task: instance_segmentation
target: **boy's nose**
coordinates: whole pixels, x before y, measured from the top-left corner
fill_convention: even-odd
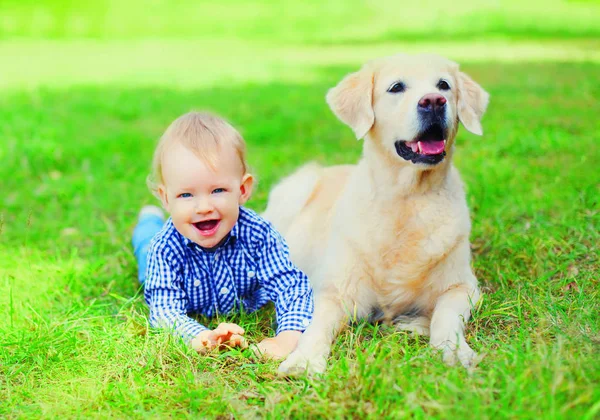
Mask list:
[[[195,206],[195,210],[197,214],[200,214],[209,213],[212,211],[213,207],[209,200],[204,198],[198,198],[196,201]]]

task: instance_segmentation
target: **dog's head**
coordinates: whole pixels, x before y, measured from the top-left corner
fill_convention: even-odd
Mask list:
[[[358,139],[365,137],[378,142],[401,162],[409,162],[419,167],[427,168],[442,162],[452,144],[460,121],[467,130],[478,135],[482,135],[481,118],[488,104],[489,95],[465,73],[460,72],[457,64],[441,57],[430,55],[397,55],[376,60],[366,64],[362,69],[347,76],[327,93],[327,102],[338,118],[353,129]]]

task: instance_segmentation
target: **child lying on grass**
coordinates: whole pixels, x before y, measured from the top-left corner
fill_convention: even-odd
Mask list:
[[[271,301],[275,303],[277,326],[276,337],[263,339],[257,346],[261,353],[274,358],[284,358],[295,348],[300,336],[312,319],[313,297],[308,278],[290,261],[288,248],[280,234],[267,222],[251,210],[242,207],[251,196],[255,178],[247,170],[245,142],[238,132],[224,120],[206,113],[191,112],[178,118],[167,128],[155,151],[149,185],[171,217],[163,224],[162,210],[152,205],[142,209],[133,237],[134,251],[139,264],[139,276],[150,311],[151,326],[172,329],[189,341],[195,350],[203,352],[222,345],[245,347],[244,330],[236,324],[222,323],[212,331],[186,315],[191,312],[208,316],[229,313],[241,305],[250,313]]]

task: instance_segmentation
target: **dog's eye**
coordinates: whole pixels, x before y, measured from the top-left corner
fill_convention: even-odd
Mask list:
[[[442,79],[438,82],[437,87],[438,89],[446,91],[451,89],[451,88],[448,82]]]
[[[405,84],[401,82],[397,82],[392,85],[392,86],[388,88],[388,92],[393,93],[397,93],[404,92],[406,88]]]

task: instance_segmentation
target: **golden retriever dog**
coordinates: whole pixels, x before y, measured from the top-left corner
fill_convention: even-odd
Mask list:
[[[297,347],[279,367],[280,374],[291,375],[306,371],[311,374],[324,372],[333,340],[343,325],[350,319],[369,317],[375,313],[395,323],[397,328],[430,336],[430,345],[442,351],[444,361],[451,366],[457,362],[468,368],[474,363],[476,354],[465,341],[464,329],[472,308],[480,297],[477,281],[470,266],[470,217],[461,180],[452,162],[459,120],[469,132],[482,135],[481,120],[490,96],[453,62],[441,57],[429,55],[396,55],[369,62],[358,71],[348,75],[327,93],[327,102],[337,117],[352,129],[358,139],[363,139],[363,154],[358,164],[324,168],[314,164],[308,164],[280,182],[270,193],[265,216],[287,239],[293,261],[310,277],[315,293],[315,309],[313,321],[302,336]]]

